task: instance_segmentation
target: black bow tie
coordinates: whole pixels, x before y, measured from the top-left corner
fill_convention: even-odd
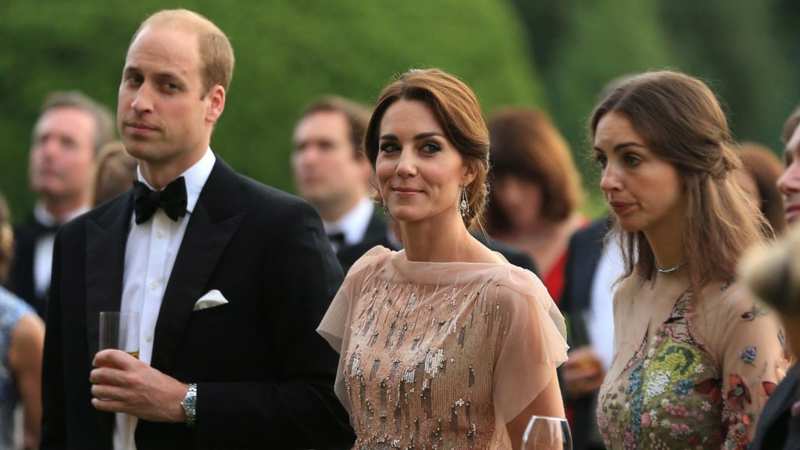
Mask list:
[[[333,233],[327,234],[329,241],[338,247],[342,247],[345,243],[345,236],[343,232],[335,232]]]
[[[184,177],[179,177],[170,183],[161,191],[152,191],[143,183],[139,181],[134,181],[134,204],[135,220],[136,224],[141,224],[149,220],[160,207],[171,220],[176,221],[186,214],[187,202],[187,195]]]

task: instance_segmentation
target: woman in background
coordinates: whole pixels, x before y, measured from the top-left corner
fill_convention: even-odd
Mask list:
[[[774,153],[762,145],[746,141],[739,146],[739,156],[742,162],[742,167],[740,181],[744,189],[756,202],[759,208],[771,227],[772,231],[766,230],[767,235],[773,234],[777,236],[782,235],[786,226],[783,202],[777,183],[783,171],[783,165]]]
[[[41,371],[44,334],[44,325],[34,310],[22,300],[0,286],[0,449],[14,449],[14,411],[21,401],[23,409],[23,440],[22,444],[24,449],[35,449],[39,447],[41,427]],[[8,208],[4,199],[0,194],[0,282],[5,281],[12,260],[13,244],[13,233],[11,228]]]
[[[489,146],[488,134],[475,94],[460,79],[436,69],[409,71],[383,89],[367,128],[365,150],[375,170],[381,202],[398,227],[405,250],[397,252],[375,246],[352,266],[317,331],[341,354],[335,390],[348,412],[357,437],[354,448],[441,448],[518,449],[525,426],[532,415],[564,416],[555,368],[567,358],[563,319],[541,282],[532,273],[509,264],[500,254],[489,250],[468,232],[484,209]]]
[[[577,212],[582,197],[579,174],[575,166],[567,143],[548,117],[541,111],[509,107],[494,114],[489,122],[491,145],[491,190],[487,213],[487,231],[490,236],[528,253],[539,268],[544,283],[553,299],[558,303],[562,294],[569,238],[587,221]]]
[[[736,262],[746,248],[761,241],[765,220],[732,175],[740,167],[725,117],[713,92],[702,82],[684,74],[666,71],[640,74],[617,85],[595,109],[589,123],[595,158],[602,170],[601,188],[613,212],[626,271],[614,297],[615,355],[599,393],[598,424],[607,446],[612,449],[661,448],[746,449],[763,404],[783,375],[786,364],[776,321],[762,310],[735,281]]]

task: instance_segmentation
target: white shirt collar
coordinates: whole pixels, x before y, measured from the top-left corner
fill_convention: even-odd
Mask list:
[[[46,226],[52,226],[60,224],[52,214],[48,212],[43,202],[37,202],[33,211],[34,216],[39,223]],[[66,223],[82,214],[89,211],[90,207],[86,206],[82,206],[71,212],[66,215],[62,223]]]
[[[201,192],[216,162],[216,158],[212,150],[208,148],[202,158],[180,175],[176,179],[183,175],[186,184],[187,198],[187,212],[192,213]],[[151,190],[155,190],[142,175],[140,167],[137,165],[137,177],[139,181],[143,183]]]
[[[339,221],[333,222],[327,222],[323,221],[324,228],[327,234],[342,232],[345,237],[345,245],[353,245],[363,240],[374,210],[374,206],[370,198],[364,197],[357,205],[343,216]]]

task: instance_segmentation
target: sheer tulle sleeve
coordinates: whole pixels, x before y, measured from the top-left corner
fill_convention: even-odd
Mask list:
[[[725,303],[725,307],[719,309],[717,319],[719,334],[713,338],[721,356],[722,376],[723,417],[725,433],[725,448],[744,449],[752,437],[759,415],[769,396],[784,375],[788,364],[779,335],[781,331],[773,313],[754,301],[739,287],[732,287],[721,300]]]
[[[323,337],[340,356],[334,390],[337,396],[347,410],[350,411],[350,407],[344,387],[342,375],[343,364],[342,351],[347,348],[350,336],[351,312],[353,308],[353,303],[358,300],[359,293],[365,276],[369,274],[378,262],[390,255],[391,251],[381,246],[375,246],[355,262],[349,271],[317,329],[317,333]]]
[[[493,385],[493,395],[496,413],[499,419],[506,423],[512,420],[524,410],[556,377],[556,368],[567,359],[566,329],[563,317],[555,304],[538,278],[526,272],[524,277],[513,276],[510,285],[500,284],[496,291],[498,307],[507,311],[504,335],[500,336],[499,350],[495,366]]]

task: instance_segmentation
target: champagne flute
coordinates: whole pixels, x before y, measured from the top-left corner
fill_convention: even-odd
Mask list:
[[[522,450],[572,450],[572,444],[570,431],[568,423],[564,418],[541,416],[532,416],[523,434],[522,443]]]
[[[110,349],[116,349],[124,351],[134,357],[138,359],[139,355],[139,328],[140,324],[138,312],[129,312],[105,311],[99,313],[99,350]]]

